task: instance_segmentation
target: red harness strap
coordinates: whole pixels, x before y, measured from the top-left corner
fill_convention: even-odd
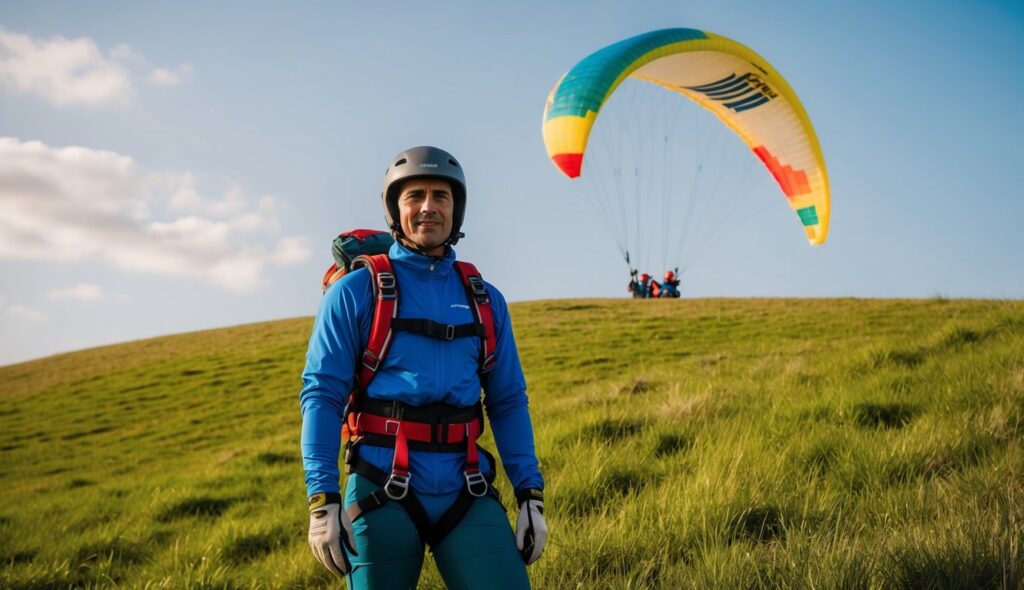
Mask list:
[[[486,286],[479,272],[473,264],[457,260],[455,263],[467,291],[467,295],[473,306],[474,315],[477,322],[483,325],[485,332],[482,342],[480,362],[480,373],[486,373],[495,367],[495,353],[497,346],[494,319]]]
[[[487,493],[489,485],[480,469],[477,439],[481,432],[481,423],[479,419],[472,422],[452,426],[461,426],[465,434],[466,446],[466,459],[464,475],[469,493],[476,497],[481,497]],[[391,475],[385,488],[385,492],[393,499],[399,500],[407,493],[409,477],[407,433],[407,427],[416,423],[401,421],[397,432],[394,457]],[[392,494],[392,483],[399,488],[398,496]]]
[[[368,343],[356,372],[355,386],[349,397],[347,414],[343,428],[343,439],[346,444],[364,434],[394,436],[395,450],[391,473],[384,488],[389,498],[399,500],[407,496],[409,484],[409,441],[433,442],[432,436],[445,434],[447,442],[466,442],[466,465],[464,474],[470,495],[479,497],[487,493],[488,485],[480,469],[479,454],[476,442],[482,431],[482,422],[478,419],[470,422],[447,424],[447,432],[432,432],[434,425],[350,411],[358,406],[358,398],[367,388],[381,365],[393,338],[392,322],[397,318],[399,301],[397,284],[391,262],[387,254],[357,257],[352,263],[353,269],[365,266],[371,274],[371,282],[375,296],[375,308]],[[494,319],[486,286],[475,266],[467,262],[455,261],[458,270],[470,302],[475,321],[483,326],[479,371],[481,375],[494,368],[497,343]]]
[[[480,496],[486,493],[488,485],[480,469],[477,441],[482,432],[482,421],[479,417],[467,422],[440,424],[425,423],[376,415],[368,412],[360,412],[356,419],[359,436],[381,435],[394,437],[394,455],[391,472],[384,487],[385,491],[389,498],[396,500],[403,499],[408,492],[410,475],[409,462],[409,442],[432,443],[443,441],[447,443],[465,443],[467,459],[464,474],[470,494]]]
[[[326,271],[322,280],[322,292],[326,293],[328,288],[345,274],[345,269],[338,267],[337,263],[333,263]]]
[[[362,356],[361,363],[356,375],[357,386],[364,391],[372,380],[389,348],[392,338],[391,322],[397,316],[399,304],[397,284],[390,258],[385,254],[359,257],[352,263],[355,269],[366,265],[373,279],[372,286],[376,299],[374,316],[367,347]]]
[[[357,257],[353,262],[353,268],[366,267],[371,276],[371,284],[375,299],[374,314],[367,346],[360,359],[360,363],[356,370],[355,386],[350,394],[348,402],[349,409],[353,407],[360,392],[364,392],[374,377],[392,341],[391,321],[397,316],[399,300],[396,280],[391,262],[387,254]],[[358,435],[358,426],[354,412],[347,412],[345,423],[343,427],[343,442],[347,442]]]
[[[403,430],[403,436],[409,441],[425,443],[434,443],[440,441],[456,444],[466,442],[470,438],[477,438],[482,432],[481,422],[479,418],[466,422],[442,424],[434,424],[391,418],[365,412],[360,412],[357,419],[360,435],[375,435],[396,436],[399,430]]]

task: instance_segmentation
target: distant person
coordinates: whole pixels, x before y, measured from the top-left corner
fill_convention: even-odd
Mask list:
[[[636,275],[636,271],[633,271],[631,280],[627,288],[632,294],[633,298],[651,298],[651,284],[650,275],[646,273],[640,274],[638,278]]]
[[[680,298],[680,293],[679,289],[680,281],[672,270],[667,270],[664,275],[664,280],[660,283],[659,298]]]
[[[627,291],[632,294],[632,298],[642,298],[643,294],[640,287],[640,283],[638,279],[638,272],[635,270],[630,270],[630,280],[627,286]]]
[[[423,562],[425,545],[429,544],[441,575],[449,587],[530,588],[526,566],[540,558],[548,534],[543,512],[543,481],[537,460],[526,389],[505,299],[469,265],[457,260],[452,246],[460,239],[467,198],[463,170],[452,155],[436,147],[416,147],[397,155],[387,170],[382,191],[385,219],[396,241],[388,253],[367,261],[368,266],[348,273],[327,290],[319,308],[308,347],[301,394],[303,459],[310,510],[309,542],[315,556],[329,571],[346,578],[348,589],[416,588]],[[497,462],[475,443],[484,428],[481,399],[519,510],[514,534],[492,484]],[[340,489],[338,463],[343,426],[350,437],[344,449],[349,473],[343,502]],[[391,345],[372,351],[381,332],[377,320],[391,325],[384,333]],[[375,315],[382,308],[396,313]]]

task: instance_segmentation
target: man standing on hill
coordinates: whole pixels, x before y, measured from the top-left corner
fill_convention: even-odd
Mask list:
[[[415,588],[421,570],[425,544],[430,545],[442,577],[450,588],[529,588],[525,565],[539,559],[548,534],[543,514],[543,480],[538,468],[525,384],[505,300],[497,289],[483,282],[472,266],[456,260],[452,246],[460,239],[466,204],[465,178],[458,162],[448,153],[435,147],[416,147],[395,156],[386,173],[382,194],[386,221],[396,241],[388,252],[338,280],[323,296],[310,340],[300,399],[303,420],[302,449],[310,507],[310,544],[315,556],[331,571],[346,578],[349,588]],[[484,406],[506,472],[514,488],[520,513],[514,535],[492,485],[497,462],[475,443],[482,430]],[[347,434],[346,459],[349,473],[343,508],[340,493],[338,462],[343,423]]]

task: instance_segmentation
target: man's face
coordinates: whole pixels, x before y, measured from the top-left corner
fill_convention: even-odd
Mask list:
[[[402,231],[406,237],[432,256],[442,256],[444,252],[443,244],[448,238],[452,229],[452,215],[454,206],[451,185],[447,180],[432,178],[407,180],[402,186],[398,198],[398,206]]]

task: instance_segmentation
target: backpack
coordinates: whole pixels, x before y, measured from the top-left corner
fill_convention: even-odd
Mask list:
[[[347,441],[358,432],[354,409],[382,364],[390,346],[395,331],[407,331],[444,340],[475,336],[481,338],[481,351],[478,371],[482,376],[495,367],[497,339],[493,313],[485,283],[474,265],[463,261],[454,262],[466,291],[467,299],[475,321],[469,324],[442,324],[429,319],[398,318],[400,294],[388,251],[394,242],[390,234],[377,230],[359,229],[341,233],[332,243],[332,253],[336,261],[323,276],[322,287],[324,292],[335,282],[347,273],[359,268],[365,268],[370,272],[374,303],[374,312],[367,346],[358,360],[354,386],[344,412],[343,441]]]
[[[389,250],[394,241],[390,233],[378,230],[354,229],[340,234],[332,243],[332,255],[335,261],[327,270],[322,280],[322,289],[324,293],[333,283],[352,270],[352,262],[360,256],[367,255],[386,254]]]

